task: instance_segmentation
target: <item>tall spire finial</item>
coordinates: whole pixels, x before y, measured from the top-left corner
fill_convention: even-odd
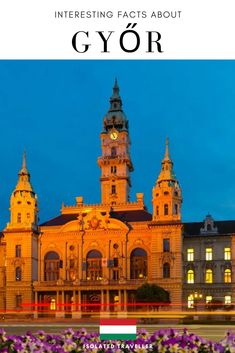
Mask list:
[[[22,167],[19,173],[21,176],[21,174],[25,174],[29,175],[29,173],[27,169],[26,162],[26,150],[24,150],[23,155],[22,163]]]
[[[26,150],[24,150],[23,155],[22,169],[26,169]]]
[[[169,154],[169,140],[167,136],[166,138],[166,143],[165,158],[163,159],[170,159]]]
[[[113,97],[119,97],[119,88],[117,78],[115,78],[115,80],[113,90]]]

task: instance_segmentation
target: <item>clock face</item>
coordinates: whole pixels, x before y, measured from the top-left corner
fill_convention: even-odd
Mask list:
[[[117,131],[113,131],[110,133],[110,137],[112,140],[116,140],[118,137],[118,132]]]

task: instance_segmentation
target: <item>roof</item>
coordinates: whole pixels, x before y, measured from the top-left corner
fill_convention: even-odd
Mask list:
[[[63,225],[69,222],[77,219],[78,215],[79,214],[63,214],[59,216],[58,216],[43,223],[39,226],[58,226]]]
[[[152,220],[152,214],[144,210],[129,210],[125,211],[120,211],[110,212],[110,217],[117,219],[123,222],[147,222]],[[230,220],[228,221],[215,221],[214,226],[218,228],[218,233],[214,234],[210,233],[206,233],[202,234],[204,236],[213,235],[235,234],[235,220]],[[62,214],[41,224],[41,226],[60,226],[77,219],[78,214]],[[184,230],[184,236],[196,236],[200,235],[200,229],[204,227],[204,222],[183,222]]]
[[[235,233],[235,220],[230,220],[226,221],[214,221],[214,226],[218,228],[218,233],[214,234],[217,235],[219,234],[219,235]],[[190,223],[184,223],[184,234],[187,236],[200,235],[200,229],[204,227],[204,222],[194,222]],[[205,233],[204,236],[213,235],[213,234],[209,233]]]
[[[114,218],[124,222],[136,222],[151,221],[152,219],[152,214],[148,212],[145,210],[131,210],[129,211],[121,211],[111,212],[110,214],[111,218]]]
[[[145,210],[133,210],[129,211],[124,211],[110,212],[110,217],[113,218],[117,219],[123,222],[139,222],[148,221],[152,220],[152,215]],[[59,216],[58,216],[43,223],[39,226],[58,226],[63,225],[69,222],[77,219],[78,215],[79,214],[63,214]]]

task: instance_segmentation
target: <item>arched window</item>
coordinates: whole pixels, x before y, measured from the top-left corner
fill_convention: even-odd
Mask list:
[[[145,250],[141,248],[136,248],[131,252],[130,259],[130,269],[131,279],[142,279],[147,277],[147,254]]]
[[[87,268],[86,274],[87,278],[87,280],[101,280],[102,278],[102,257],[101,253],[97,250],[93,250],[89,251],[86,258]]]
[[[224,272],[224,282],[227,283],[231,283],[231,270],[230,269],[226,269]]]
[[[213,273],[211,269],[207,269],[206,272],[205,283],[213,283]]]
[[[111,147],[111,157],[115,157],[117,153],[116,152],[116,147]]]
[[[194,271],[192,270],[188,270],[187,273],[187,283],[192,284],[194,283]]]
[[[22,279],[22,272],[20,267],[17,267],[15,271],[15,280],[17,281],[21,281]]]
[[[168,204],[164,204],[164,215],[168,215]]]
[[[59,256],[56,252],[52,251],[51,251],[47,253],[44,258],[44,277],[45,281],[55,281],[59,279],[59,275],[60,261]]]
[[[164,263],[163,268],[163,278],[170,278],[170,264],[168,263]]]

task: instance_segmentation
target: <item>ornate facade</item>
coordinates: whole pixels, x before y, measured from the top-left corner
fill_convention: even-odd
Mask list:
[[[107,313],[114,310],[123,311],[130,310],[135,302],[135,290],[145,282],[154,283],[169,291],[173,310],[194,309],[198,295],[204,306],[213,299],[221,300],[227,305],[232,302],[234,282],[233,271],[235,221],[216,222],[208,215],[203,223],[182,223],[181,218],[182,195],[180,186],[175,174],[167,140],[160,173],[152,190],[153,213],[148,212],[144,203],[144,194],[136,193],[136,201],[130,202],[131,173],[134,169],[131,159],[128,120],[124,113],[118,85],[115,81],[108,111],[103,120],[103,129],[100,134],[101,144],[101,156],[97,159],[100,168],[101,204],[84,204],[82,195],[76,198],[76,204],[72,206],[62,206],[60,215],[38,226],[38,214],[37,197],[32,187],[24,153],[22,168],[19,173],[18,182],[11,196],[10,203],[10,221],[2,232],[0,247],[0,309],[9,312],[24,310],[38,314],[50,313],[61,318],[67,314],[78,318],[83,311],[100,310]]]

